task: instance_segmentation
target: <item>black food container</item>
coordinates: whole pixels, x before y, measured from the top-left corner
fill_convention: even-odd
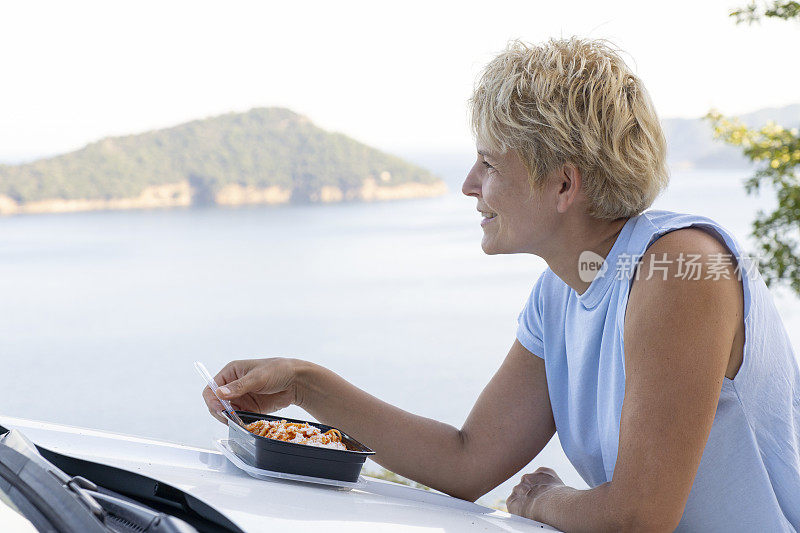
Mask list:
[[[270,471],[349,482],[356,482],[366,458],[376,453],[342,432],[342,442],[347,446],[348,450],[341,450],[287,442],[256,435],[229,419],[228,423],[230,444],[235,452],[249,464],[258,468]],[[243,411],[236,411],[246,425],[258,420],[275,421],[286,420],[287,422],[304,423],[317,427],[323,432],[336,428],[322,424]]]

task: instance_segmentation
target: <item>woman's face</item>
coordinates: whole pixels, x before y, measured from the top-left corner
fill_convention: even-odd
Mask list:
[[[462,186],[462,191],[465,195],[477,198],[477,209],[483,216],[481,224],[483,230],[482,249],[486,254],[529,253],[539,252],[553,222],[555,211],[551,214],[544,200],[547,189],[531,191],[527,170],[516,152],[509,150],[502,154],[492,153],[479,145],[477,159],[467,176]]]

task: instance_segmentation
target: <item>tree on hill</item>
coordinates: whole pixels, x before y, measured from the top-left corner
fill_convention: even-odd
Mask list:
[[[243,113],[234,113],[190,122],[166,129],[100,140],[74,152],[19,165],[0,165],[0,193],[21,204],[48,199],[112,199],[138,197],[147,187],[188,182],[192,188],[194,199],[200,203],[213,201],[214,195],[227,185],[264,188],[275,187],[291,190],[293,202],[308,200],[326,186],[337,187],[345,193],[360,188],[370,177],[389,187],[409,182],[434,183],[440,181],[426,170],[337,133],[328,132],[314,125],[309,119],[284,108],[262,108]]]
[[[714,109],[705,116],[713,125],[715,137],[731,145],[740,147],[744,155],[759,166],[755,174],[745,182],[746,191],[751,194],[770,184],[776,193],[778,206],[774,211],[767,213],[760,211],[753,225],[752,235],[756,238],[760,251],[759,261],[761,272],[767,284],[779,282],[788,283],[795,292],[800,295],[800,136],[797,128],[786,128],[771,121],[760,128],[750,129],[737,119],[726,117]],[[736,19],[737,24],[758,22],[765,18],[775,18],[788,21],[800,19],[800,2],[774,0],[761,6],[752,3],[729,14]],[[796,69],[792,66],[787,66],[788,71],[794,73]],[[788,54],[793,58],[797,54]]]

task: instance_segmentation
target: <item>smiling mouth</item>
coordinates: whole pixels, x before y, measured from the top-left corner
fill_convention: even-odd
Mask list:
[[[493,212],[484,211],[480,211],[480,212],[482,216],[481,225],[483,225],[487,223],[493,219],[496,218],[497,214]]]

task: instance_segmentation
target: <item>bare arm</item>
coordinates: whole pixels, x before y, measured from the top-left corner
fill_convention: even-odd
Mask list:
[[[218,383],[225,384],[232,390],[229,397],[237,407],[267,412],[295,403],[322,422],[339,428],[375,450],[375,461],[399,474],[457,497],[473,501],[507,479],[534,458],[550,439],[555,431],[545,377],[544,362],[515,341],[502,365],[479,397],[462,429],[404,411],[368,394],[329,370],[309,362],[281,359],[232,362],[216,378]],[[207,388],[203,394],[213,414],[220,409]]]
[[[691,489],[714,418],[722,384],[731,356],[732,347],[743,318],[741,285],[730,267],[728,280],[686,280],[678,278],[674,261],[665,281],[660,274],[645,280],[650,263],[665,252],[673,261],[680,251],[705,255],[728,252],[712,237],[698,230],[680,230],[665,236],[654,244],[643,259],[640,268],[643,277],[633,283],[625,321],[625,394],[621,417],[618,456],[612,481],[589,490],[578,490],[563,486],[551,472],[538,472],[528,479],[530,497],[524,500],[523,514],[568,531],[635,530],[671,531],[678,525]]]

